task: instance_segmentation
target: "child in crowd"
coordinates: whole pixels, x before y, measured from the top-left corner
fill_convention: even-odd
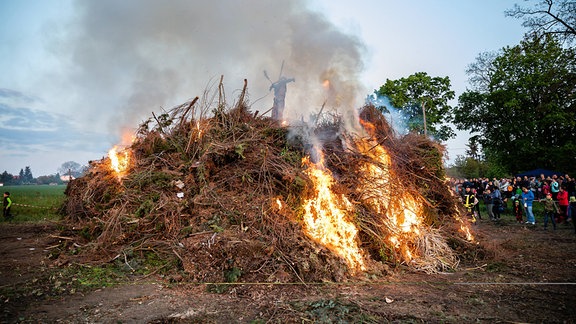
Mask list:
[[[556,224],[555,215],[558,213],[559,209],[555,202],[552,198],[552,194],[551,193],[547,193],[546,198],[543,202],[544,210],[544,229],[547,229],[548,219],[549,218],[551,219],[553,226],[554,230],[556,230]]]
[[[514,202],[513,211],[514,214],[518,223],[522,223],[523,217],[523,209],[521,205],[519,200],[515,200]]]

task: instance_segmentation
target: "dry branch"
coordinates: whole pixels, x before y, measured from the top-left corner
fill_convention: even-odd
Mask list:
[[[109,159],[91,164],[89,175],[71,182],[66,190],[67,198],[63,208],[72,227],[85,229],[85,239],[90,241],[94,260],[110,260],[102,256],[127,250],[142,254],[152,252],[167,258],[176,257],[193,280],[219,282],[225,280],[225,274],[234,269],[241,269],[243,281],[277,281],[273,274],[289,275],[292,281],[347,280],[343,274],[348,272],[344,261],[305,235],[302,229],[302,202],[311,192],[312,182],[303,171],[302,157],[310,153],[305,150],[309,144],[302,140],[288,140],[288,130],[269,118],[251,113],[246,102],[247,80],[233,109],[225,109],[223,78],[219,78],[217,103],[206,91],[203,97],[174,108],[161,117],[152,114],[155,124],[144,123],[140,128],[137,138],[130,148],[132,160],[128,174],[119,181],[110,168]],[[390,166],[372,159],[369,152],[360,153],[351,143],[355,137],[342,131],[340,116],[332,116],[332,122],[323,121],[304,131],[322,136],[327,166],[338,180],[332,188],[336,193],[348,196],[355,205],[354,222],[358,225],[360,245],[375,262],[403,263],[402,255],[392,249],[386,238],[390,235],[401,235],[381,213],[376,213],[368,202],[381,199],[383,192],[391,198],[398,192],[418,198],[425,207],[423,218],[426,234],[410,244],[419,252],[419,258],[408,266],[425,272],[445,271],[458,265],[457,258],[445,242],[445,236],[456,235],[452,226],[443,226],[452,220],[451,215],[457,210],[454,198],[448,195],[443,179],[442,148],[425,138],[406,136],[400,141],[381,114],[372,107],[364,107],[360,113],[361,118],[372,125],[374,144],[385,146],[394,161]],[[383,183],[362,174],[361,165],[372,165],[395,175],[394,179]],[[131,268],[129,257],[125,252],[123,261]],[[200,106],[198,114],[190,111]],[[207,116],[211,108],[213,116]]]

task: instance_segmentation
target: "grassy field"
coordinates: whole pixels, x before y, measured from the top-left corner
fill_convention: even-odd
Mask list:
[[[543,220],[544,210],[543,203],[537,200],[534,200],[533,205],[533,212],[537,223],[542,224]],[[502,219],[510,220],[512,221],[516,219],[513,213],[513,203],[510,201],[508,201],[506,210],[501,214]],[[481,200],[480,205],[480,212],[483,218],[487,218],[488,215],[485,204]],[[524,210],[523,215],[523,220],[526,221],[526,213]]]
[[[2,192],[9,191],[13,204],[10,210],[14,216],[13,222],[23,222],[49,220],[57,220],[61,217],[57,212],[65,198],[64,192],[67,185],[22,185],[20,186],[4,186],[0,188]]]

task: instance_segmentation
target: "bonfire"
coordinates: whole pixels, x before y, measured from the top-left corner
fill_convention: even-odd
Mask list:
[[[93,263],[121,260],[132,269],[136,269],[139,261],[152,257],[175,261],[171,265],[187,275],[192,282],[287,282],[342,281],[361,278],[382,278],[392,269],[400,266],[429,273],[449,271],[457,267],[459,262],[455,248],[464,246],[473,240],[466,220],[446,184],[442,161],[444,147],[422,136],[411,134],[401,137],[395,134],[380,111],[369,105],[359,109],[360,132],[347,132],[338,113],[317,116],[315,123],[289,126],[250,110],[246,100],[246,85],[235,104],[229,106],[221,95],[214,103],[196,98],[141,123],[131,145],[112,149],[107,157],[91,163],[88,175],[70,182],[66,192],[67,198],[63,207],[67,222],[76,234],[80,254]]]

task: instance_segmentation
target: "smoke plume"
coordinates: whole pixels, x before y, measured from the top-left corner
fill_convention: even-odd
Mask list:
[[[264,70],[274,82],[282,75],[295,78],[296,82],[288,84],[285,117],[306,120],[326,102],[327,109],[336,108],[341,112],[358,108],[364,91],[358,81],[363,65],[364,46],[358,38],[341,32],[320,13],[312,11],[304,0],[277,1],[263,0],[190,1],[186,0],[157,1],[153,0],[96,0],[74,2],[74,19],[66,24],[66,30],[55,47],[66,66],[64,75],[58,77],[67,81],[68,94],[63,99],[78,112],[82,112],[97,127],[101,121],[109,126],[111,131],[119,131],[122,126],[135,126],[154,111],[181,103],[216,85],[223,74],[227,99],[231,102],[247,78],[252,110],[265,111],[272,107],[273,93],[269,91],[270,81],[264,77]],[[322,85],[328,79],[331,88],[327,91]]]

